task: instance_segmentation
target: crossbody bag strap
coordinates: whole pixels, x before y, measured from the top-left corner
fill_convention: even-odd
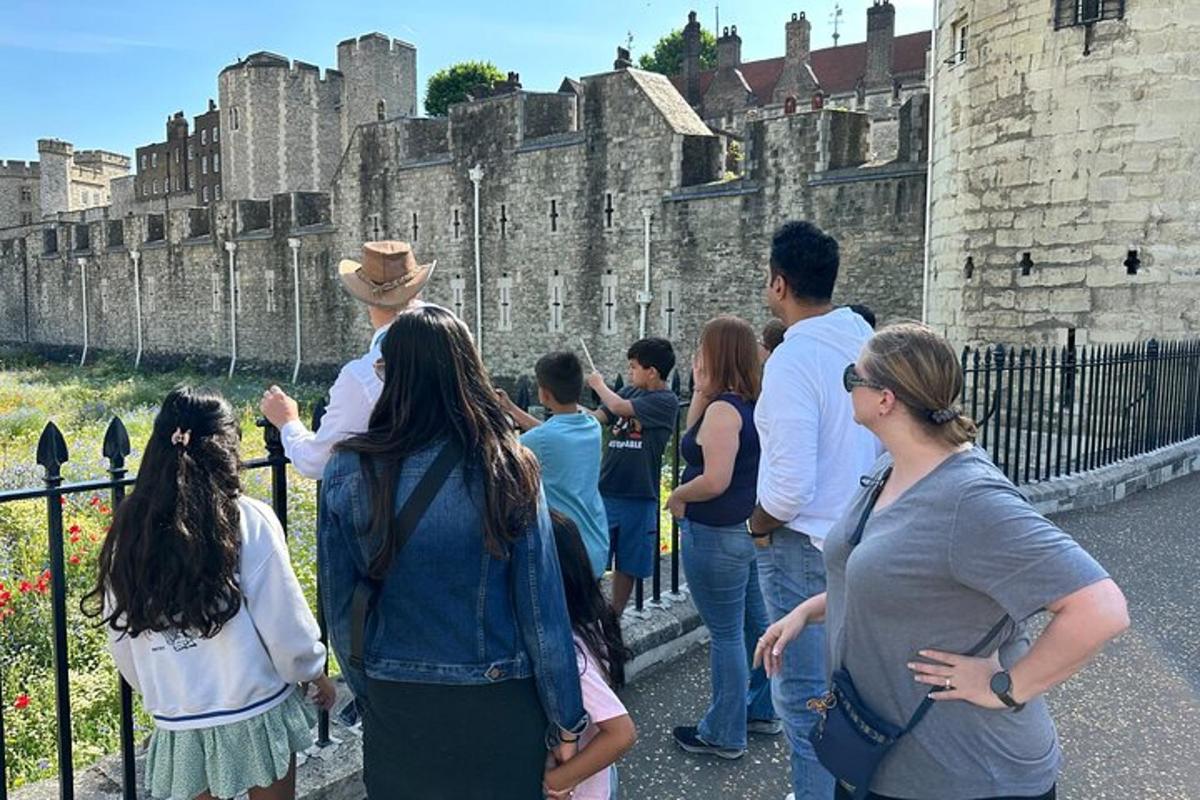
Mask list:
[[[411,537],[417,525],[449,476],[454,467],[462,458],[461,448],[456,440],[451,439],[444,446],[407,499],[396,518],[398,535],[394,548],[394,557],[399,555]],[[350,661],[352,666],[362,670],[366,619],[374,603],[378,582],[367,578],[357,581],[353,592],[351,610]]]
[[[1006,613],[977,644],[963,655],[970,657],[975,657],[981,652],[1002,632],[1009,622],[1009,617]],[[927,695],[914,713],[900,735],[908,733],[919,723],[935,702],[931,695]]]

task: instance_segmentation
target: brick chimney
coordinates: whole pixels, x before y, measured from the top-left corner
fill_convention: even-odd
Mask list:
[[[776,103],[785,103],[789,97],[806,106],[810,103],[812,95],[820,90],[819,84],[811,68],[811,55],[810,44],[811,26],[804,13],[792,14],[785,27],[786,37],[786,45],[784,65],[772,96],[772,101]]]
[[[618,46],[616,58],[614,62],[613,70],[620,70],[629,68],[633,66],[630,50],[624,47]]]
[[[682,32],[683,44],[683,74],[686,100],[693,106],[697,106],[701,103],[700,86],[700,73],[701,29],[695,10],[688,13],[688,22]]]
[[[737,32],[737,27],[724,27],[722,35],[717,40],[717,70],[735,68],[741,66],[741,39]]]
[[[809,63],[811,52],[810,48],[811,26],[804,13],[800,12],[799,14],[793,13],[790,20],[786,25],[786,38],[785,63],[790,64]]]
[[[868,89],[892,86],[892,70],[895,27],[895,9],[889,0],[875,0],[874,4],[867,9],[867,62],[864,77],[865,84]]]

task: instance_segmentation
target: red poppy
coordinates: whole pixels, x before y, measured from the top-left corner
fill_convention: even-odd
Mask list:
[[[70,543],[78,543],[80,540],[80,534],[74,532],[69,538]]]
[[[77,566],[80,562],[80,557],[77,555],[72,555],[69,559],[69,563]]]
[[[60,505],[65,507],[67,504],[67,500],[64,496],[60,496]]]
[[[98,541],[98,537],[94,534],[90,534],[89,533],[88,538],[90,542],[95,543]]]
[[[28,581],[22,580],[19,585],[19,593],[27,593],[33,590],[33,585]]]
[[[16,698],[12,706],[16,709],[24,709],[30,705],[30,697],[25,693],[21,693]]]
[[[103,514],[107,514],[111,512],[108,506],[103,504],[99,506],[99,512]]]
[[[89,501],[89,505],[96,506],[102,501],[98,495],[93,495]]]
[[[51,571],[47,567],[43,572],[39,580],[45,581],[49,581],[51,577]]]
[[[67,530],[71,534],[77,534],[81,532],[81,528],[78,524],[74,524]]]
[[[6,605],[11,599],[11,593],[8,591],[3,589],[3,585],[0,583],[0,606]]]

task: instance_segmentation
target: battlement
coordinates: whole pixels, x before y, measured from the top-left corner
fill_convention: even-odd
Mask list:
[[[39,139],[37,143],[39,154],[51,154],[69,157],[73,154],[74,150],[73,144],[62,140],[54,139]]]
[[[399,39],[392,38],[379,32],[372,32],[338,42],[337,49],[340,57],[343,53],[350,54],[360,51],[399,53],[417,50],[414,45]]]
[[[243,70],[249,75],[249,70],[278,69],[288,69],[291,78],[311,80],[321,83],[343,81],[343,73],[337,69],[326,68],[323,75],[320,66],[298,60],[290,60],[283,56],[266,51],[260,51],[223,68],[218,76],[224,78],[227,73]]]
[[[37,177],[40,173],[39,162],[35,161],[8,160],[0,161],[0,176],[7,177],[23,177],[28,178]]]
[[[74,158],[75,164],[79,166],[110,166],[128,169],[131,163],[130,157],[125,155],[109,151],[93,149],[76,152]]]

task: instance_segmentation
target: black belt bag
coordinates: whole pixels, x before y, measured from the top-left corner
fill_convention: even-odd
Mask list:
[[[861,698],[848,671],[843,666],[832,672],[830,688],[824,696],[808,701],[808,708],[820,714],[820,719],[808,735],[819,762],[851,793],[854,800],[863,800],[867,797],[872,779],[883,760],[899,738],[912,730],[932,707],[934,700],[928,695],[903,727],[892,723],[873,711]],[[867,520],[891,469],[876,481],[874,491],[865,508],[850,542],[851,551],[859,543]],[[1009,620],[1005,615],[966,656],[976,656],[1003,630]]]

